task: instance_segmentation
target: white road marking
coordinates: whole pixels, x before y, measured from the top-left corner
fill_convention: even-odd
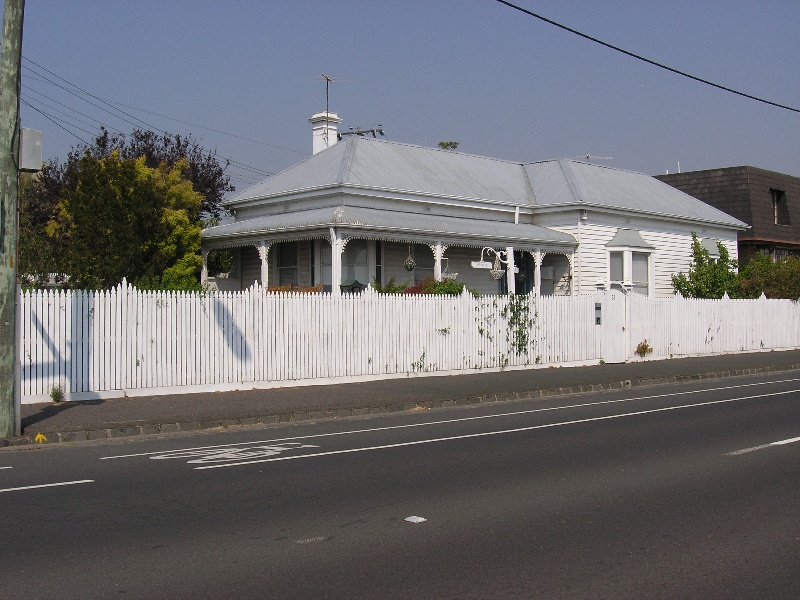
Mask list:
[[[730,403],[751,399],[782,395],[799,392],[797,389],[788,391],[705,402],[687,405],[676,406],[611,415],[510,429],[476,433],[383,445],[331,451],[309,454],[285,456],[234,463],[194,467],[195,470],[200,470],[238,466],[268,462],[312,458],[403,447],[468,439],[529,431],[602,421],[649,414]]]
[[[295,543],[299,545],[303,545],[317,542],[326,541],[328,538],[321,536],[316,536],[318,537],[314,537],[300,540],[296,540]]]
[[[776,446],[785,445],[793,443],[800,442],[800,437],[791,438],[761,445],[743,449],[727,453],[725,455],[732,456],[736,456]]]
[[[2,466],[4,467],[0,467],[0,470],[11,469],[13,469],[13,467],[9,466]]]
[[[191,458],[187,462],[188,464],[201,463],[217,463],[237,460],[261,458],[272,456],[291,450],[309,448],[318,448],[319,446],[294,442],[275,445],[262,445],[233,448],[212,448],[169,451],[148,457],[153,460],[178,459]]]
[[[800,378],[785,380],[753,383],[699,390],[694,390],[654,395],[567,405],[555,407],[540,408],[496,414],[475,416],[390,426],[290,437],[256,441],[204,446],[178,450],[174,452],[186,452],[194,450],[203,450],[211,448],[227,448],[239,446],[252,446],[260,444],[271,444],[288,441],[340,436],[410,428],[422,427],[470,421],[500,418],[528,414],[565,410],[575,408],[609,405],[637,401],[688,395],[709,392],[722,391],[774,384],[799,382]],[[149,452],[107,456],[101,457],[100,460],[106,460],[147,456],[164,454],[164,451]]]
[[[76,480],[78,481],[73,481],[53,483],[19,487],[0,489],[0,493],[36,489],[54,487],[65,486],[89,483],[92,483],[96,480]]]
[[[425,522],[428,520],[424,518],[417,516],[410,516],[406,518],[405,517],[405,521],[416,524]]]

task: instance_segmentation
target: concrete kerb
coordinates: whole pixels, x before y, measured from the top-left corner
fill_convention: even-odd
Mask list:
[[[783,371],[800,370],[800,363],[783,366],[770,366],[714,372],[691,375],[681,375],[620,381],[568,387],[544,388],[527,391],[464,397],[455,399],[396,403],[376,406],[344,408],[328,410],[301,411],[235,419],[224,419],[170,423],[151,423],[142,425],[100,429],[44,433],[44,439],[36,440],[38,434],[27,434],[9,439],[0,440],[0,448],[44,444],[90,441],[144,435],[153,435],[248,426],[345,418],[397,412],[405,412],[500,402],[505,402],[628,388],[658,385],[687,381],[733,377]]]

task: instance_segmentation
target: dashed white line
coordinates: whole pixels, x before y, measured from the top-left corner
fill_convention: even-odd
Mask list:
[[[72,481],[26,486],[10,488],[0,489],[0,493],[18,491],[37,489],[44,488],[65,486],[82,484],[94,482],[94,480],[78,480],[76,481]]]
[[[174,452],[243,446],[318,438],[350,435],[429,426],[499,418],[529,414],[558,411],[576,408],[591,407],[625,403],[637,401],[713,392],[784,383],[792,383],[800,381],[797,377],[785,380],[743,384],[706,389],[652,395],[567,405],[507,412],[496,414],[474,416],[381,427],[333,432],[328,433],[245,442],[196,447],[177,450]],[[99,460],[107,460],[138,457],[163,454],[170,451],[154,451],[121,455],[103,456]],[[761,396],[750,396],[742,399],[756,398]]]
[[[750,399],[784,395],[797,393],[798,389],[786,391],[690,404],[611,415],[508,429],[428,439],[374,446],[362,447],[306,454],[282,456],[270,458],[194,467],[195,470],[201,470],[223,468],[270,462],[303,459],[371,451],[460,440],[515,433],[580,424],[672,411],[731,403]]]
[[[0,470],[11,469],[13,469],[13,467],[9,466],[2,466],[1,468],[0,466]]]
[[[726,453],[726,455],[731,456],[736,456],[741,455],[776,446],[785,445],[793,443],[800,442],[800,437],[795,437],[761,445],[743,449]]]

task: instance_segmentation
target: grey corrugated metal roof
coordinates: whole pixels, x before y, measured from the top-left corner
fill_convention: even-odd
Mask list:
[[[522,245],[540,243],[572,246],[576,244],[575,239],[570,235],[536,225],[408,213],[347,206],[341,206],[335,209],[330,207],[259,217],[205,229],[202,234],[204,239],[210,241],[242,236],[274,235],[312,229],[324,229],[331,226],[361,229],[388,237],[393,234],[405,236],[451,237],[502,242],[518,242]]]
[[[349,185],[378,190],[387,190],[455,198],[474,199],[513,204],[527,205],[527,183],[518,163],[448,151],[357,136],[351,136],[340,142],[300,163],[231,198],[225,204],[234,204],[276,195],[323,187]]]
[[[538,207],[556,207],[564,205],[578,204],[627,210],[653,215],[714,223],[740,228],[746,228],[746,224],[723,212],[648,175],[569,159],[532,163],[524,166],[530,180]]]
[[[578,205],[601,207],[658,216],[703,222],[744,229],[747,224],[648,175],[566,159],[523,164],[455,152],[351,135],[345,140],[244,191],[224,203],[230,205],[317,189],[347,186],[384,191],[468,200],[482,200],[512,205],[554,208]]]

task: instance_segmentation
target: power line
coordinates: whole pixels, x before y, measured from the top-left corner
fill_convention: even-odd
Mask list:
[[[254,143],[307,156],[309,152],[304,152],[281,146],[242,136],[221,130],[201,125],[165,115],[132,106],[112,100],[106,99],[108,103],[121,106],[142,112],[188,125],[235,138]]]
[[[55,119],[44,113],[27,102],[23,99],[19,99],[21,103],[24,104],[40,114],[53,123],[53,124],[62,129],[82,142],[87,146],[91,145],[82,138],[59,123]]]
[[[139,118],[115,107],[107,101],[87,91],[72,83],[35,62],[23,56],[25,60],[31,63],[40,69],[53,76],[79,91],[83,94],[95,99],[108,106],[116,112],[131,118],[140,123],[148,130],[154,133],[158,132],[169,137],[169,132],[153,126]],[[142,126],[119,115],[106,108],[88,100],[73,90],[66,87],[38,73],[35,73],[46,82],[59,88],[71,94],[81,100],[135,127],[141,128]],[[249,171],[260,175],[269,176],[274,175],[271,172],[239,162],[227,157],[220,155],[220,158]],[[45,114],[36,109],[28,103],[26,104],[41,114]],[[89,144],[79,137],[75,135],[88,146]],[[76,110],[71,108],[69,109],[82,114]],[[52,118],[48,117],[47,118],[55,123]],[[31,70],[28,66],[24,67],[30,71]]]
[[[40,107],[44,107],[51,111],[82,124],[94,127],[97,123],[92,117],[74,109],[44,95],[53,102],[71,111],[89,119],[88,121],[75,116],[63,110],[57,108],[46,102],[39,99],[35,99],[24,93],[21,98],[28,100],[28,106],[32,108],[34,104]],[[102,125],[119,133],[124,133],[124,132],[108,125]],[[28,91],[36,91],[28,88]],[[95,135],[93,132],[89,135]]]
[[[107,105],[125,115],[135,119],[147,125],[144,121],[117,108],[115,105],[120,106],[174,121],[243,140],[307,156],[307,152],[303,152],[296,150],[272,144],[220,130],[201,125],[140,108],[115,101],[101,98],[86,91],[28,58],[23,56],[24,59],[44,71],[73,87],[83,93]],[[50,83],[62,87],[55,83],[45,79]],[[148,128],[157,129],[149,125],[148,125]]]
[[[800,109],[795,108],[777,103],[742,92],[736,90],[684,72],[636,54],[598,39],[583,33],[523,8],[505,0],[496,0],[498,2],[523,13],[574,34],[611,49],[652,65],[710,86],[750,99],[773,106],[791,111],[800,113]]]

